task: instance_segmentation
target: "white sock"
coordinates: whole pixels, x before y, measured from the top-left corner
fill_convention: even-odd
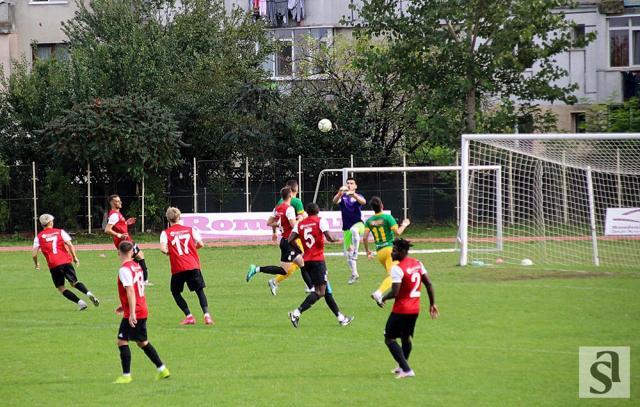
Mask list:
[[[260,266],[257,266],[256,268],[256,272],[260,272]]]
[[[190,318],[194,316],[190,313],[190,314],[187,315],[186,318]]]
[[[123,376],[126,377],[130,377],[131,375],[131,373],[123,373]]]
[[[357,262],[356,260],[352,258],[351,261],[351,268],[352,276],[357,276],[359,275],[358,273],[357,266]]]
[[[354,259],[357,259],[359,249],[359,245],[361,240],[361,237],[359,233],[358,228],[354,225],[355,226],[351,228],[352,235],[352,239],[353,247],[354,248],[353,253]]]
[[[377,289],[374,293],[375,296],[380,297],[382,296],[382,292],[378,290]]]
[[[92,292],[91,291],[87,291],[86,295],[90,297],[93,296]]]
[[[301,313],[297,307],[293,312],[293,315],[296,317],[298,317],[302,314]]]
[[[159,367],[157,369],[158,372],[161,372],[166,369],[166,367],[164,364]]]
[[[204,316],[205,317],[210,317],[210,314],[209,313],[205,313]]]
[[[337,317],[338,321],[341,322],[345,320],[345,316],[340,312]]]

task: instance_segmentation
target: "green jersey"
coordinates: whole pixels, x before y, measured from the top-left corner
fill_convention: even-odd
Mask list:
[[[305,212],[304,207],[302,202],[299,198],[295,197],[293,199],[292,197],[290,204],[294,209],[296,213],[296,215],[299,215]],[[281,199],[277,202],[276,206],[280,205],[283,201],[283,199]]]
[[[395,236],[394,229],[397,229],[397,222],[391,215],[383,213],[379,213],[367,219],[365,223],[366,228],[370,230],[374,237],[375,245],[377,250],[386,247],[392,246]]]

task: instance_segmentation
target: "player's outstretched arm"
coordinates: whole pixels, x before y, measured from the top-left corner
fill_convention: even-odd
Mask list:
[[[433,285],[430,279],[427,274],[422,274],[422,283],[425,285],[429,299],[430,303],[430,315],[432,319],[436,319],[439,315],[439,311],[437,306],[435,302],[435,294]]]
[[[341,186],[335,195],[334,194],[333,201],[332,199],[334,205],[338,203],[345,192],[346,192],[347,188],[346,186],[342,186],[342,188]]]
[[[411,223],[409,219],[404,219],[402,222],[400,227],[398,228],[396,233],[399,235],[402,235],[403,233],[410,224]]]
[[[113,225],[111,224],[107,224],[104,231],[107,234],[113,236],[115,236],[120,239],[121,238],[128,236],[128,234],[124,233],[126,234],[119,233],[113,230]]]
[[[275,229],[276,228],[278,227],[278,223],[275,217],[274,216],[270,216],[267,221],[267,225]]]
[[[333,243],[339,241],[333,237],[330,233],[329,231],[324,231],[323,233],[325,237],[327,240],[328,241]]]

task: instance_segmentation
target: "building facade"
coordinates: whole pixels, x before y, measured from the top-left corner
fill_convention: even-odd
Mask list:
[[[569,73],[558,84],[578,83],[579,88],[574,92],[580,103],[570,106],[559,103],[542,105],[558,115],[560,129],[568,131],[580,131],[580,124],[590,104],[606,102],[621,102],[640,93],[640,0],[579,0],[577,8],[562,10],[576,25],[574,36],[582,36],[592,32],[597,32],[597,38],[586,47],[573,49],[557,57],[557,64]],[[265,62],[264,67],[275,81],[296,80],[297,64],[301,57],[301,50],[296,45],[298,39],[308,35],[330,46],[336,35],[349,35],[351,30],[346,21],[359,19],[355,9],[361,5],[361,0],[224,0],[225,8],[239,7],[266,21],[274,37],[281,42],[278,52]],[[38,58],[67,58],[67,48],[61,22],[73,17],[76,7],[74,0],[0,0],[0,62],[6,75],[11,73],[11,61],[23,58],[29,63]],[[525,75],[534,73],[536,69],[535,64]],[[400,1],[399,8],[406,8],[407,2]]]

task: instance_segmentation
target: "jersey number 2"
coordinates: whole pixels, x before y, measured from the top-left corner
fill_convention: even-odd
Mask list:
[[[189,254],[189,250],[188,243],[190,239],[190,235],[188,234],[185,234],[181,235],[176,235],[172,241],[171,240],[171,244],[175,246],[180,256],[184,254]],[[184,251],[182,248],[180,242],[180,240],[184,240],[183,247],[184,245]]]
[[[411,281],[413,285],[409,297],[412,298],[417,298],[421,296],[420,287],[421,281],[421,277],[420,273],[415,272],[411,274]]]

